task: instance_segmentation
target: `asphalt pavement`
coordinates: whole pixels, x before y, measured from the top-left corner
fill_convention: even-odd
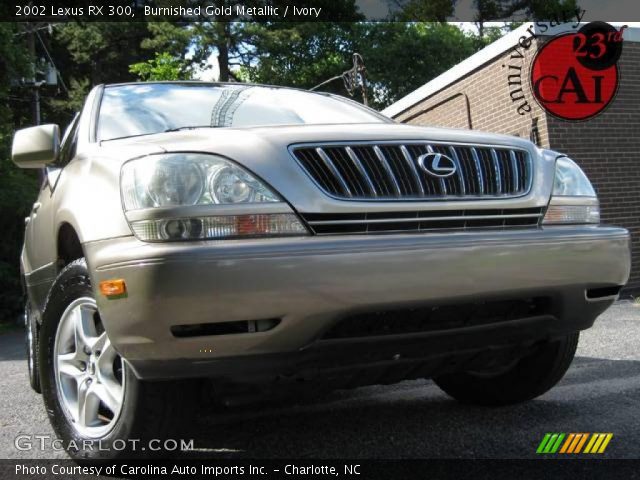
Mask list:
[[[595,327],[583,333],[576,358],[570,370],[558,386],[538,399],[525,404],[496,409],[464,406],[447,397],[429,380],[408,381],[392,386],[376,386],[332,393],[325,397],[294,404],[260,405],[229,410],[222,415],[202,406],[195,422],[185,437],[194,439],[195,448],[214,458],[218,455],[244,458],[532,458],[545,432],[612,432],[613,438],[602,458],[640,458],[640,307],[627,303],[618,303],[602,315]],[[0,458],[65,458],[64,452],[48,450],[20,451],[13,444],[18,435],[52,435],[41,397],[29,389],[22,331],[0,335]]]

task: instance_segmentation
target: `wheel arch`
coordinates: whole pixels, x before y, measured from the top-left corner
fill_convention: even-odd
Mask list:
[[[84,257],[84,252],[80,235],[76,228],[69,221],[62,221],[57,229],[56,240],[56,246],[58,269],[60,270],[70,263],[80,258]]]

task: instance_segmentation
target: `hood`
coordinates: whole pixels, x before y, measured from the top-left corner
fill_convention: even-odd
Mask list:
[[[332,200],[321,192],[289,152],[290,145],[341,142],[395,141],[400,142],[422,141],[517,147],[527,150],[534,160],[542,157],[539,149],[529,141],[516,137],[476,131],[415,126],[393,123],[373,123],[367,124],[300,125],[241,128],[209,128],[178,131],[102,142],[102,148],[119,151],[121,159],[134,158],[126,153],[135,151],[137,156],[145,149],[149,154],[167,152],[199,152],[219,155],[238,163],[270,185],[291,204],[305,211],[320,211],[327,208],[327,202],[331,202],[333,211],[355,208],[355,202],[348,202]],[[358,202],[358,208],[380,209],[380,203]],[[405,208],[416,208],[416,203],[408,202]],[[457,208],[464,206],[460,202]]]
[[[103,146],[125,145],[135,147],[145,145],[150,148],[159,148],[165,151],[204,151],[214,153],[219,149],[234,150],[239,147],[265,142],[275,146],[284,147],[298,143],[358,141],[391,141],[420,140],[461,143],[505,145],[528,149],[535,148],[531,142],[517,137],[473,130],[419,126],[393,123],[369,123],[359,124],[303,125],[254,127],[246,128],[202,128],[163,133],[125,139],[102,142]]]

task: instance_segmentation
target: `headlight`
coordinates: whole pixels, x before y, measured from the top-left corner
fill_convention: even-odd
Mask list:
[[[157,162],[156,167],[147,178],[135,176],[142,180],[143,185],[135,190],[142,193],[143,202],[158,207],[163,206],[192,205],[197,203],[204,193],[204,176],[200,166],[195,163],[182,164],[178,158],[168,158]]]
[[[210,183],[210,193],[215,203],[224,204],[255,202],[269,202],[278,201],[278,197],[254,179],[249,174],[234,166],[226,166],[219,169],[212,175]]]
[[[128,162],[122,167],[121,184],[123,205],[134,234],[143,241],[168,241],[270,236],[308,235],[307,229],[278,195],[244,169],[230,161],[214,155],[186,153],[152,155]],[[146,210],[159,208],[159,214],[149,215]]]
[[[225,159],[211,155],[185,153],[179,154],[153,155],[128,162],[123,167],[121,181],[125,211],[148,208],[174,206],[250,203],[277,202],[281,200],[277,195],[247,172],[235,164]]]
[[[554,196],[577,196],[596,197],[596,194],[590,182],[584,173],[577,164],[567,157],[559,157],[556,162],[556,168],[553,193]]]
[[[600,214],[599,203],[595,192],[589,180],[577,164],[567,157],[561,157],[556,160],[556,167],[553,191],[551,200],[543,221],[544,224],[598,224],[600,220]]]

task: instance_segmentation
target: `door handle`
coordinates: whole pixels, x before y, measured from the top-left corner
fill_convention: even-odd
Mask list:
[[[32,207],[32,212],[35,213],[36,213],[41,206],[41,203],[39,202],[35,202]]]

